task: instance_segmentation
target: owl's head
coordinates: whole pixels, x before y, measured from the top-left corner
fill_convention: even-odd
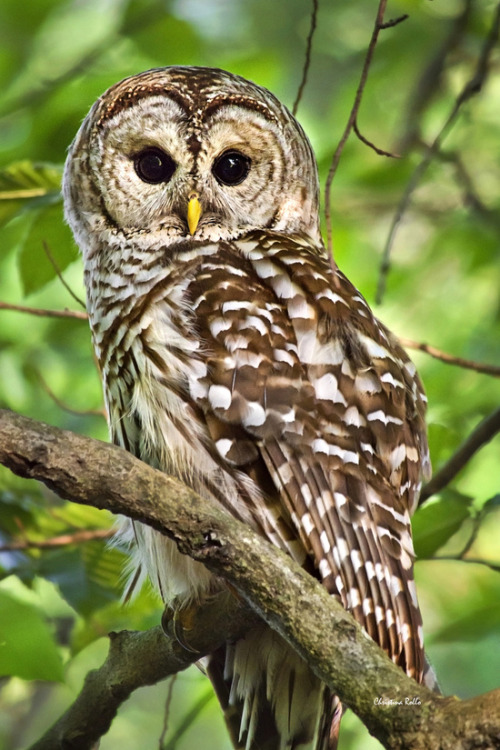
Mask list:
[[[268,229],[286,233],[304,233],[319,243],[317,169],[311,147],[300,125],[284,106],[268,91],[240,77],[221,70],[191,67],[169,67],[149,71],[123,80],[106,91],[93,106],[71,146],[65,169],[64,190],[67,218],[84,253],[101,232],[129,236],[147,235],[151,242],[166,245],[191,237],[195,240],[234,239],[253,229]]]

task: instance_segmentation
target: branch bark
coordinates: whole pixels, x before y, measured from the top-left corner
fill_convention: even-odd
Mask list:
[[[228,637],[236,639],[242,636],[257,619],[243,603],[226,593],[220,595],[200,609],[190,631],[190,644],[198,653],[184,650],[174,638],[168,638],[159,626],[148,631],[111,633],[108,656],[101,667],[88,673],[81,692],[75,701],[63,715],[29,750],[89,750],[108,731],[121,704],[138,688],[154,684],[188,667],[202,656],[218,648]]]
[[[284,554],[239,522],[176,480],[148,466],[119,448],[29,419],[0,409],[0,462],[21,476],[40,480],[65,499],[126,515],[146,523],[173,539],[181,552],[205,564],[211,571],[225,579],[257,616],[263,619],[278,632],[308,661],[312,668],[362,720],[372,734],[391,750],[434,748],[441,750],[498,747],[500,742],[500,689],[468,701],[439,697],[409,678],[394,664],[320,584]],[[96,722],[96,716],[84,711],[70,728],[75,737],[86,733],[79,721]],[[227,621],[216,635],[229,637],[231,624]],[[71,743],[64,748],[86,748],[92,745]],[[38,750],[63,746],[46,744],[38,746]],[[155,655],[158,641],[152,641]],[[138,660],[142,668],[147,660]],[[115,692],[121,689],[113,682]]]

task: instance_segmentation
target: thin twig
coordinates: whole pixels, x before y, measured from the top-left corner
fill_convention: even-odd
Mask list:
[[[331,187],[340,159],[342,152],[356,120],[365,86],[369,70],[383,21],[387,0],[380,0],[375,23],[371,38],[365,58],[354,102],[345,128],[332,159],[325,186],[325,216],[327,232],[327,247],[330,258],[333,258],[331,207],[330,203],[331,199]]]
[[[433,145],[429,146],[427,154],[415,169],[410,179],[407,184],[406,188],[397,208],[393,219],[382,255],[382,259],[379,271],[379,277],[375,300],[377,304],[381,304],[385,291],[386,281],[390,268],[390,255],[397,230],[408,208],[411,197],[425,171],[430,163],[432,156]]]
[[[360,131],[356,119],[353,125],[353,129],[355,133],[359,140],[370,148],[378,154],[378,155],[393,158],[400,158],[400,155],[386,151],[377,146],[372,142],[367,139]]]
[[[47,539],[39,540],[32,540],[28,539],[18,540],[0,545],[0,553],[32,549],[48,549],[86,543],[91,541],[108,539],[115,534],[115,528],[110,529],[100,529],[80,531],[69,534],[61,535]]]
[[[496,572],[500,572],[500,564],[494,564],[482,559],[478,558],[472,558],[459,556],[447,555],[440,555],[432,558],[433,561],[457,561],[482,565],[487,567]]]
[[[381,261],[376,297],[377,304],[381,303],[384,295],[388,273],[390,269],[390,256],[396,234],[403,217],[407,210],[414,192],[423,175],[439,150],[441,145],[453,127],[463,104],[476,94],[480,92],[488,76],[490,56],[496,47],[500,31],[500,2],[497,7],[490,31],[477,62],[476,68],[472,76],[467,82],[458,96],[445,122],[431,144],[427,148],[425,155],[414,171],[401,198],[389,230]]]
[[[36,375],[43,389],[59,408],[68,413],[78,416],[100,416],[106,419],[107,415],[105,409],[95,409],[79,410],[69,406],[56,396],[47,383],[39,371],[36,371]]]
[[[479,423],[477,426],[448,461],[423,488],[419,500],[419,504],[425,502],[428,498],[437,493],[449,484],[478,450],[500,432],[500,408],[499,408]]]
[[[384,30],[395,26],[398,25],[403,22],[409,18],[409,14],[404,14],[396,18],[383,23],[379,27]]]
[[[88,316],[87,313],[65,309],[66,310],[50,310],[17,305],[0,301],[0,309],[25,313],[41,317],[66,318],[73,318],[81,320],[88,320]]]
[[[306,82],[310,66],[312,45],[312,42],[317,23],[318,5],[318,0],[312,0],[313,7],[311,14],[311,22],[306,44],[306,52],[303,70],[302,77],[292,111],[293,115],[296,115]]]
[[[165,704],[163,723],[162,730],[159,740],[159,750],[163,750],[164,743],[166,738],[169,727],[169,723],[171,706],[173,696],[173,692],[175,684],[177,678],[177,674],[172,674],[168,679],[168,686],[166,699]]]
[[[77,303],[85,309],[86,309],[85,302],[78,297],[69,286],[63,277],[62,273],[53,256],[47,243],[43,240],[43,247],[45,252],[57,275],[64,287]]]
[[[500,367],[463,358],[451,355],[428,344],[401,337],[399,337],[399,341],[403,347],[409,348],[421,351],[439,360],[451,365],[473,370],[477,372],[495,377],[500,377]]]
[[[462,560],[466,558],[466,556],[472,547],[477,538],[485,513],[481,511],[471,518],[472,524],[472,530],[459,556]]]
[[[477,514],[469,519],[472,523],[472,529],[470,535],[460,553],[453,555],[442,555],[431,558],[440,560],[444,559],[469,562],[486,565],[494,570],[500,570],[500,565],[498,568],[494,565],[482,559],[473,557],[468,557],[468,554],[472,548],[477,538],[484,520],[489,511],[487,502]]]
[[[201,696],[186,714],[181,721],[170,739],[166,744],[162,746],[162,750],[174,750],[178,746],[178,742],[185,733],[193,724],[195,720],[209,702],[215,697],[212,688],[208,688]]]

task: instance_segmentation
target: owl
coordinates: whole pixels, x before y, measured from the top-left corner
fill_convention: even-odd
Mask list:
[[[220,69],[169,66],[132,76],[111,87],[95,102],[70,148],[64,175],[65,214],[83,254],[90,326],[102,376],[112,440],[155,468],[175,476],[276,545],[322,582],[397,664],[417,681],[424,681],[425,667],[421,619],[414,582],[410,517],[429,464],[424,418],[426,399],[414,366],[388,330],[374,317],[363,296],[331,262],[320,235],[317,167],[309,141],[295,117],[266,89]],[[248,750],[330,750],[335,747],[342,708],[337,698],[277,634],[264,623],[210,655],[205,666],[224,711],[234,746]],[[226,585],[203,566],[178,552],[175,543],[146,525],[133,523],[134,569],[148,575],[167,605],[192,607]]]

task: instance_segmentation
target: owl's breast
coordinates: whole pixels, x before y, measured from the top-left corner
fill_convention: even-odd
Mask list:
[[[251,481],[223,464],[210,436],[204,415],[196,400],[206,395],[207,366],[200,354],[204,344],[192,327],[192,316],[177,288],[169,299],[165,290],[162,298],[155,300],[153,295],[142,301],[142,318],[132,312],[110,328],[115,330],[115,346],[111,347],[109,332],[101,336],[104,383],[111,437],[113,441],[155,468],[178,478],[203,496],[226,507],[235,515],[255,527],[255,520],[243,497],[261,495]],[[142,524],[134,524],[137,547],[135,564],[146,570],[166,602],[176,597],[195,598],[214,587],[214,579],[203,566],[180,554],[172,541]]]
[[[188,351],[185,340],[182,347],[177,346],[179,335],[168,316],[166,308],[163,304],[160,310],[148,309],[144,314],[142,322],[130,327],[122,323],[114,327],[121,336],[121,344],[110,351],[108,347],[103,347],[104,374],[103,378],[112,440],[147,463],[194,486],[196,473],[213,473],[215,469],[201,447],[202,440],[193,424],[189,432],[184,426],[194,421],[184,387],[186,363],[192,350]],[[213,586],[212,576],[202,565],[179,553],[174,542],[147,526],[134,522],[134,539],[136,543],[133,552],[132,569],[146,572],[166,603],[177,597],[184,599],[197,598]],[[197,365],[191,356],[190,370],[196,371]]]

